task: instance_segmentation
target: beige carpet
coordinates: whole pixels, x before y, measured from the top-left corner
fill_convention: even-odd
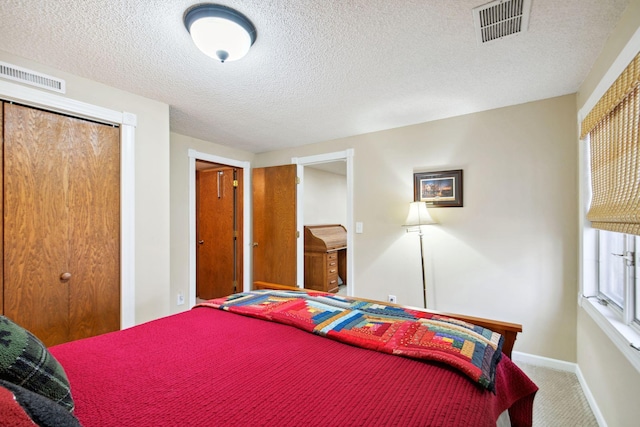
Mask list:
[[[539,389],[534,401],[533,422],[533,427],[598,427],[598,424],[588,404],[576,375],[572,373],[521,363],[516,364],[538,385]]]

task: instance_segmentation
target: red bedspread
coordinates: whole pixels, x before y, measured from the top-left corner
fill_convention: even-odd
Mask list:
[[[513,426],[530,425],[533,396],[538,388],[505,356],[497,366],[496,395],[483,389],[452,368],[349,346],[287,326],[217,310],[197,309],[151,322],[122,331],[52,347],[51,351],[66,370],[76,404],[75,414],[84,426],[303,426],[494,426],[499,413],[510,407]]]
[[[312,291],[310,292],[264,290],[232,294],[226,297],[213,299],[196,306],[221,309],[231,312],[285,324],[348,344],[385,353],[425,360],[438,361],[458,369],[489,390],[494,391],[495,369],[501,355],[503,340],[501,335],[485,328],[445,316],[386,304],[381,302],[370,302],[330,293]]]

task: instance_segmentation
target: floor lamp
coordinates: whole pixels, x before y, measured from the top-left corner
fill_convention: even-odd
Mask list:
[[[407,232],[413,232],[417,231],[419,233],[420,241],[421,264],[422,272],[423,293],[424,301],[424,308],[427,308],[427,300],[426,281],[424,261],[423,240],[423,235],[422,226],[436,223],[431,217],[427,209],[426,203],[422,202],[411,202],[410,204],[409,213],[405,222],[404,227],[407,227]]]

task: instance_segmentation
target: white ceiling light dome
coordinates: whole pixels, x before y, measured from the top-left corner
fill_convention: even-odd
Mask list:
[[[255,28],[251,21],[242,14],[235,10],[225,6],[214,4],[201,4],[188,9],[184,16],[184,23],[196,46],[205,54],[222,62],[237,60],[245,56],[256,39],[257,33]]]

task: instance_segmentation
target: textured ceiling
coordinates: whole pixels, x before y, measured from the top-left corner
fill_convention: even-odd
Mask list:
[[[182,22],[183,12],[198,0],[0,0],[0,49],[74,74],[169,104],[172,131],[257,153],[418,123],[576,92],[630,0],[532,0],[529,32],[481,46],[477,44],[473,24],[472,9],[488,0],[270,0],[219,0],[247,15],[257,27],[258,38],[246,58],[222,64],[205,56],[194,46]]]

